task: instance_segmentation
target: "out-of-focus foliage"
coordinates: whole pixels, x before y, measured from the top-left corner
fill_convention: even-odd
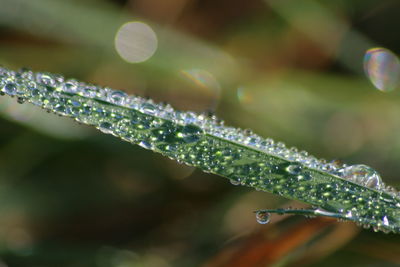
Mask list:
[[[376,90],[363,73],[363,55],[368,48],[383,46],[399,55],[400,38],[398,34],[400,5],[397,1],[336,1],[222,0],[214,1],[192,0],[114,0],[0,0],[0,63],[15,69],[23,66],[54,72],[168,102],[178,108],[201,111],[211,110],[232,125],[255,130],[259,134],[272,137],[329,159],[339,158],[351,163],[366,163],[380,171],[385,182],[399,187],[400,126],[398,116],[400,109],[399,91],[386,92]],[[274,217],[268,226],[257,225],[252,210],[298,205],[272,195],[232,186],[223,179],[175,163],[160,156],[60,118],[54,118],[44,112],[33,112],[27,104],[21,106],[2,98],[0,102],[1,121],[0,134],[0,263],[6,266],[223,266],[307,265],[313,264],[326,266],[376,264],[400,264],[398,236],[362,231],[350,224],[320,219],[310,220],[294,217]],[[132,64],[122,59],[115,48],[118,30],[128,21],[140,21],[150,26],[157,38],[157,49],[152,57],[142,63]],[[147,40],[145,33],[136,31],[138,38],[129,40],[127,47],[145,49],[143,42],[131,45],[138,40]]]

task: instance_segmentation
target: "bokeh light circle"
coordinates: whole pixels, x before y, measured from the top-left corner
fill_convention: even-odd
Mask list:
[[[153,56],[157,49],[158,45],[158,41],[157,36],[153,29],[145,23],[136,21],[134,22],[129,22],[122,25],[119,29],[115,37],[115,47],[118,53],[122,58],[128,62],[133,63],[138,63],[143,62],[147,60]]]
[[[373,48],[366,51],[364,58],[364,69],[366,74],[370,80],[376,88],[382,91],[391,91],[398,87],[400,83],[400,62],[398,58],[394,53],[387,49],[383,48]]]

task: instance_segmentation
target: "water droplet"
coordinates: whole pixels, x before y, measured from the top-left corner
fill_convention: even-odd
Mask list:
[[[61,86],[61,88],[64,92],[71,93],[75,93],[78,89],[78,82],[73,80],[70,80],[66,82]]]
[[[81,88],[81,91],[80,89],[79,94],[86,97],[93,98],[97,95],[96,91],[97,91],[95,87],[93,86],[89,86],[87,87]]]
[[[182,130],[179,137],[183,138],[183,140],[187,143],[191,143],[196,142],[200,139],[203,132],[203,130],[199,127],[195,125],[191,124],[187,124],[189,125],[185,125]]]
[[[295,174],[295,175],[300,173],[302,169],[302,166],[299,164],[294,163],[292,164],[291,164],[286,167],[286,171],[291,174]]]
[[[356,183],[367,187],[372,188],[379,190],[384,186],[384,185],[380,176],[374,169],[368,166],[361,164],[357,165],[355,165],[349,166],[341,170],[340,171],[342,177]]]
[[[15,95],[17,92],[17,88],[15,84],[13,83],[8,83],[4,85],[4,92],[8,94],[9,95]]]
[[[50,74],[44,73],[38,73],[37,77],[37,81],[40,83],[43,83],[44,85],[53,86],[55,85],[55,81],[51,76]]]
[[[239,185],[241,183],[240,179],[230,179],[231,184],[237,186],[235,185]]]
[[[101,124],[100,122],[99,129],[99,130],[103,132],[104,133],[108,134],[112,133],[113,130],[112,125],[111,123],[107,122],[102,122]]]
[[[140,106],[140,110],[147,114],[153,115],[156,111],[156,106],[150,103],[144,103],[144,104]]]
[[[265,224],[269,223],[271,214],[269,212],[263,211],[257,211],[256,214],[256,219],[259,224]]]
[[[26,99],[22,97],[18,97],[17,100],[17,101],[19,104],[23,104],[26,100]]]
[[[389,50],[384,48],[372,48],[367,51],[364,57],[364,69],[366,74],[370,80],[376,88],[382,91],[391,91],[398,87],[400,82],[400,62],[397,56]]]
[[[142,147],[147,149],[151,149],[153,147],[152,144],[146,141],[141,141],[138,145]]]
[[[119,91],[113,91],[115,90],[111,91],[107,99],[110,102],[119,105],[124,105],[125,99],[127,98],[127,94],[125,92]]]
[[[389,221],[387,217],[388,216],[384,216],[382,219],[383,225],[388,226],[389,226]]]

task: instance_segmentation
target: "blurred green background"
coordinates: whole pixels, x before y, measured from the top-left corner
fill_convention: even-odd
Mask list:
[[[259,134],[308,151],[319,157],[371,165],[380,172],[385,182],[399,188],[400,159],[400,91],[382,92],[375,89],[363,72],[363,55],[368,48],[382,46],[400,54],[400,2],[396,0],[320,0],[14,0],[0,0],[0,64],[13,69],[29,67],[36,71],[48,71],[170,103],[177,109],[214,112],[229,125],[252,129]],[[257,208],[302,207],[301,203],[290,202],[277,196],[231,185],[228,180],[177,164],[157,154],[129,144],[67,119],[48,114],[28,104],[18,105],[15,100],[1,97],[0,105],[0,266],[113,266],[117,267],[140,266],[146,267],[195,266],[395,266],[400,264],[400,240],[398,235],[363,230],[350,223],[338,223],[327,219],[275,216],[269,225],[257,225],[253,212]],[[154,55],[140,63],[130,63],[115,49],[121,41],[135,57],[146,53],[150,41],[157,45]],[[130,21],[139,21],[150,27],[136,29],[130,37],[120,41],[116,36],[123,24]],[[149,33],[142,29],[150,29],[158,39],[148,39]]]

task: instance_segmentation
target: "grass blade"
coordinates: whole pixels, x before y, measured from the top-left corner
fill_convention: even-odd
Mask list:
[[[233,184],[253,187],[258,190],[269,192],[315,206],[314,210],[301,211],[287,210],[271,210],[272,212],[334,217],[343,220],[353,221],[364,226],[387,232],[400,233],[400,202],[399,193],[391,187],[384,184],[376,171],[365,165],[348,166],[337,162],[326,163],[294,148],[286,148],[283,143],[261,138],[250,131],[245,131],[226,126],[214,116],[177,111],[167,104],[156,104],[152,101],[140,97],[130,96],[123,92],[66,79],[60,75],[45,73],[35,73],[29,70],[23,70],[16,72],[0,68],[0,92],[15,98],[21,103],[26,101],[59,115],[70,117],[81,123],[94,126],[103,132],[162,154],[172,159],[230,179]]]

